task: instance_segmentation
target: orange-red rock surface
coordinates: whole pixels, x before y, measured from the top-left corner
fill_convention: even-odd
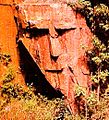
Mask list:
[[[92,35],[88,27],[87,27],[85,19],[80,15],[74,11],[68,5],[67,7],[66,1],[56,2],[55,3],[50,1],[50,0],[45,2],[43,1],[37,2],[34,0],[25,0],[21,2],[17,1],[7,0],[1,0],[0,3],[11,4],[16,3],[18,3],[19,9],[16,13],[14,6],[4,5],[6,6],[0,5],[0,45],[1,51],[5,51],[10,53],[12,57],[12,64],[16,64],[16,70],[17,72],[19,66],[16,46],[16,42],[17,28],[14,19],[15,15],[18,19],[18,23],[22,23],[22,27],[24,30],[28,26],[27,22],[29,22],[31,31],[35,32],[34,31],[33,27],[34,28],[40,29],[43,33],[44,30],[49,30],[49,32],[45,34],[41,34],[37,32],[35,37],[34,34],[31,39],[27,38],[26,34],[22,34],[23,38],[19,36],[22,41],[30,53],[34,60],[38,65],[45,76],[49,82],[55,89],[59,89],[66,97],[66,100],[70,107],[73,113],[74,111],[75,113],[75,94],[74,89],[76,85],[78,85],[84,87],[88,90],[88,85],[90,80],[90,76],[87,64],[85,53],[87,49],[92,47],[91,40]],[[19,74],[18,73],[19,82],[23,84],[23,77]],[[0,75],[2,75],[4,71],[5,68],[0,67]],[[21,27],[19,30],[20,31]]]
[[[19,6],[19,13],[24,16],[19,19],[23,18],[23,22],[22,23],[24,28],[26,28],[27,24],[28,21],[30,25],[30,29],[34,31],[34,28],[37,28],[37,30],[41,29],[43,33],[45,29],[49,29],[49,32],[41,35],[37,33],[36,37],[35,38],[34,34],[30,41],[24,34],[23,42],[34,59],[49,82],[55,89],[59,89],[66,97],[66,101],[70,106],[70,108],[74,114],[75,110],[75,94],[74,90],[76,85],[82,86],[88,90],[88,87],[90,79],[90,75],[87,64],[87,60],[85,54],[86,50],[91,48],[92,47],[91,40],[92,35],[91,32],[87,26],[84,17],[74,11],[65,3],[52,3],[48,2],[42,3],[44,2],[37,3],[30,1],[27,0]],[[32,2],[32,5],[28,5],[31,4]],[[30,46],[27,45],[29,44]]]
[[[9,4],[13,4],[13,1],[11,0],[0,0],[0,53],[9,54],[11,55],[11,64],[14,68],[16,75],[16,77],[14,81],[15,83],[19,83],[23,85],[25,84],[23,83],[25,83],[21,73],[19,70],[19,59],[17,51],[16,39],[17,31],[16,24],[14,18],[14,14],[13,7],[11,6],[9,6]],[[1,64],[0,65],[1,65],[0,68],[0,79],[6,72],[6,68],[7,70],[6,66],[5,66]],[[2,82],[1,80],[0,83]]]

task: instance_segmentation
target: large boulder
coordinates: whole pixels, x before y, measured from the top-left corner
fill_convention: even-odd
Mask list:
[[[66,99],[67,104],[69,105],[72,112],[75,113],[76,109],[75,102],[75,86],[77,85],[85,88],[87,92],[88,90],[90,79],[90,75],[89,70],[87,64],[86,51],[91,48],[92,48],[92,44],[91,41],[92,35],[90,30],[87,25],[84,17],[77,13],[70,7],[64,2],[65,3],[42,2],[38,3],[26,0],[25,1],[19,5],[18,16],[18,23],[22,24],[22,28],[20,26],[19,31],[19,33],[21,33],[19,36],[19,40],[22,40],[23,43],[26,47],[36,63],[40,68],[42,72],[51,85],[56,89],[60,90],[64,95]],[[23,34],[21,28],[25,31]]]

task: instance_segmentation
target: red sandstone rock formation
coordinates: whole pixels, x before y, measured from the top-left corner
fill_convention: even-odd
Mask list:
[[[19,5],[19,10],[18,15],[19,23],[23,24],[22,25],[23,30],[24,29],[28,26],[31,31],[34,32],[34,29],[37,28],[37,30],[42,29],[42,33],[43,33],[45,29],[49,29],[49,33],[39,35],[41,34],[36,33],[36,36],[31,36],[30,32],[31,40],[28,37],[28,35],[23,34],[19,36],[22,41],[32,56],[34,60],[38,65],[45,76],[49,82],[55,89],[59,89],[66,97],[66,100],[70,107],[73,113],[75,113],[75,94],[74,90],[76,85],[82,86],[88,90],[88,85],[90,80],[90,76],[89,71],[87,66],[87,62],[85,54],[86,50],[92,47],[91,40],[92,35],[89,29],[86,24],[84,17],[74,11],[65,3],[51,3],[50,1],[43,3],[45,2],[36,3],[31,1],[25,0],[26,1]],[[29,27],[27,23],[27,21],[29,23]]]
[[[16,40],[17,30],[16,25],[14,19],[14,9],[13,11],[14,7],[10,5],[14,3],[13,2],[12,0],[0,0],[0,54],[2,53],[6,54],[10,54],[11,56],[11,64],[14,68],[16,75],[16,79],[15,77],[14,83],[19,83],[23,85],[25,84],[23,83],[25,83],[22,75],[19,69],[19,58],[17,53],[17,49]],[[7,69],[6,66],[5,66],[1,64],[0,65],[0,78],[5,74]],[[0,85],[1,83],[3,81],[0,81]]]

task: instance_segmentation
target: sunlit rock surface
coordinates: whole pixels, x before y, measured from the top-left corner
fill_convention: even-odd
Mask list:
[[[13,5],[13,1],[11,0],[0,0],[0,54],[6,54],[11,56],[10,66],[13,66],[16,76],[14,80],[15,83],[19,83],[23,85],[25,84],[23,77],[19,68],[20,68],[19,65],[19,58],[17,52],[16,38],[17,32],[16,24],[14,18],[14,9],[15,11],[14,7],[11,6],[12,3]],[[7,71],[7,67],[4,65],[0,63],[0,77],[2,80],[3,75],[5,75]],[[1,85],[3,81],[1,80],[0,82],[0,86]]]
[[[16,3],[20,3],[18,5],[18,11],[13,13],[13,15],[11,12],[2,14],[5,10],[8,11],[12,11],[10,6],[7,6],[10,8],[5,8],[0,6],[0,8],[5,9],[0,12],[1,16],[0,20],[5,17],[4,23],[2,22],[1,22],[3,27],[4,26],[1,30],[2,30],[8,33],[2,35],[1,39],[5,39],[6,43],[10,41],[15,40],[16,31],[16,27],[13,18],[16,17],[18,21],[17,20],[18,24],[22,25],[18,28],[20,34],[19,35],[19,40],[22,41],[25,46],[33,58],[36,63],[39,67],[46,78],[49,82],[54,88],[59,90],[65,95],[67,104],[68,104],[70,109],[74,114],[76,112],[75,97],[75,86],[78,85],[88,89],[90,79],[90,75],[89,70],[87,64],[87,60],[85,52],[89,49],[92,48],[91,39],[92,35],[91,32],[87,26],[84,17],[77,13],[70,7],[66,3],[72,1],[54,1],[48,0],[50,1],[45,1],[43,0],[39,2],[36,0],[25,0],[21,2],[17,1],[13,1]],[[6,26],[10,26],[10,30],[7,30]],[[11,30],[13,35],[9,35]],[[13,37],[9,39],[9,36]],[[24,32],[21,31],[24,30]],[[7,39],[8,36],[8,41]]]

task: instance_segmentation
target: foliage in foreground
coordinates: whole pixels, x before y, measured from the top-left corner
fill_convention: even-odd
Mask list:
[[[80,86],[77,87],[75,93],[75,97],[77,101],[78,111],[79,109],[79,114],[74,116],[73,115],[71,116],[63,100],[59,99],[49,100],[41,95],[35,96],[31,90],[26,90],[21,86],[17,84],[12,84],[11,81],[13,81],[15,77],[14,72],[13,74],[13,69],[9,67],[9,64],[11,60],[11,56],[8,54],[2,53],[4,54],[0,54],[0,62],[1,62],[8,67],[7,72],[2,79],[3,80],[3,84],[0,89],[2,89],[0,93],[2,97],[0,99],[0,114],[1,118],[0,119],[13,120],[49,120],[81,120],[108,120],[109,116],[109,10],[108,6],[109,4],[98,3],[94,5],[94,4],[90,2],[92,0],[79,0],[81,7],[76,7],[76,12],[78,12],[85,16],[87,23],[94,35],[93,40],[94,49],[86,52],[89,59],[88,63],[89,65],[92,77],[92,85],[90,89],[90,93],[87,97],[86,91]],[[73,7],[73,3],[72,5],[70,4],[71,7]]]
[[[4,72],[1,78],[0,76],[0,80],[2,84],[0,87],[0,120],[38,120],[61,120],[65,119],[72,120],[72,117],[65,104],[63,100],[58,98],[57,98],[50,100],[49,100],[43,96],[39,95],[41,94],[35,95],[31,86],[29,87],[24,87],[16,83],[16,84],[13,82],[16,77],[16,72],[15,72],[12,64],[11,63],[11,57],[10,55],[5,53],[1,53],[0,56],[0,66],[1,64],[4,68],[5,66],[5,74]]]
[[[52,99],[54,100],[49,100],[43,96],[39,95],[41,94],[35,95],[34,96],[33,90],[32,92],[31,88],[26,88],[26,89],[18,84],[14,84],[11,82],[8,81],[4,83],[3,84],[0,89],[0,120],[4,119],[7,120],[59,120],[57,119],[63,120],[65,119],[72,120],[72,117],[65,104],[63,100],[58,98]],[[10,80],[10,77],[9,78]]]
[[[48,99],[40,95],[38,96],[34,96],[33,98],[33,96],[29,99],[23,99],[19,100],[11,98],[11,99],[7,101],[3,99],[2,100],[0,104],[1,105],[1,109],[0,114],[1,118],[0,119],[2,120],[3,118],[7,120],[11,119],[14,120],[26,120],[24,119],[29,120],[59,120],[57,119],[63,120],[65,119],[72,120],[72,117],[66,107],[63,101],[59,99],[50,100],[46,100]]]

